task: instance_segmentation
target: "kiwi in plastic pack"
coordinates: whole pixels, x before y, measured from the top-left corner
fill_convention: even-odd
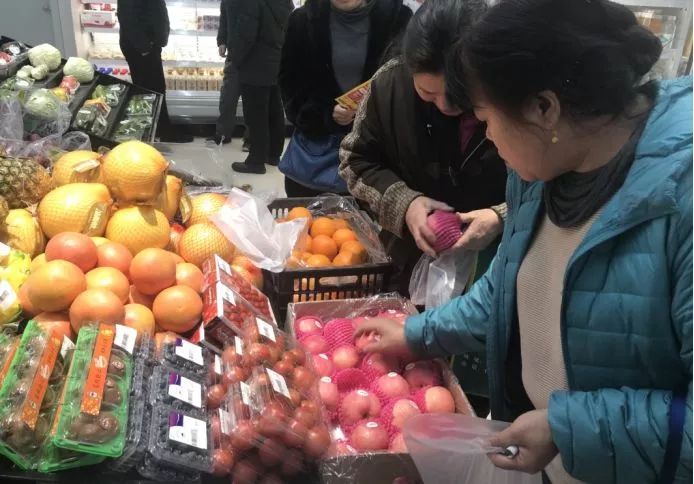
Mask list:
[[[34,469],[37,465],[41,448],[48,438],[53,415],[62,390],[68,366],[60,351],[66,351],[65,338],[55,332],[48,332],[31,320],[25,330],[8,371],[0,395],[0,452],[22,469]]]
[[[132,381],[133,365],[133,352],[135,347],[136,333],[134,329],[119,325],[102,324],[81,327],[73,359],[73,370],[68,381],[62,410],[53,443],[60,448],[109,457],[120,457],[124,448],[128,417],[128,404]]]
[[[0,388],[2,388],[3,383],[20,342],[21,338],[19,335],[13,334],[6,332],[0,332]]]

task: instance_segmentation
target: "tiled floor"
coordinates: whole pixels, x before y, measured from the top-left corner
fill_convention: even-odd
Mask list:
[[[277,197],[284,197],[284,177],[276,167],[266,165],[267,173],[263,175],[243,174],[234,172],[231,168],[231,163],[237,161],[244,161],[247,154],[241,151],[241,138],[234,138],[230,144],[220,147],[207,143],[204,138],[197,138],[191,143],[182,144],[158,143],[153,144],[172,162],[174,169],[182,170],[207,179],[224,186],[234,186],[251,185],[253,193],[266,192],[275,192]]]

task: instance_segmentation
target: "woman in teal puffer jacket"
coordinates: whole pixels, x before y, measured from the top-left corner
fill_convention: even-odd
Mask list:
[[[639,85],[658,58],[662,48],[657,38],[639,25],[629,9],[604,0],[506,0],[495,6],[462,42],[447,74],[451,95],[458,106],[468,97],[511,170],[507,187],[508,214],[499,251],[487,274],[465,295],[444,306],[407,319],[405,327],[382,319],[361,326],[358,333],[374,331],[381,336],[366,351],[406,352],[433,357],[486,349],[493,417],[514,423],[492,441],[496,446],[518,445],[517,457],[489,456],[498,467],[533,472],[543,470],[554,484],[579,480],[596,483],[692,482],[692,79],[688,78]]]

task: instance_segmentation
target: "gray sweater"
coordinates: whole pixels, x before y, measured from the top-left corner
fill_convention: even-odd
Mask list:
[[[348,91],[360,83],[367,54],[370,23],[369,14],[376,0],[368,0],[365,5],[353,11],[345,12],[331,7],[330,24],[332,55],[332,64],[336,79],[343,92]]]

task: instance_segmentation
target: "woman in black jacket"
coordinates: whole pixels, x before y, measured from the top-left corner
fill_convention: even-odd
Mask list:
[[[350,131],[355,112],[338,105],[335,100],[345,92],[370,79],[383,62],[389,48],[403,31],[412,14],[411,10],[399,0],[307,0],[303,6],[295,10],[290,17],[280,67],[280,85],[287,118],[295,127],[294,143],[299,136],[306,143],[314,143],[326,148],[320,155],[321,163],[328,162],[323,171],[330,171],[337,182],[339,140]],[[297,159],[296,152],[290,146],[279,168],[286,174],[285,183],[287,196],[314,196],[327,190],[339,188],[319,183],[315,180],[307,150],[300,151],[304,159]],[[346,186],[342,183],[342,191],[346,192]]]

